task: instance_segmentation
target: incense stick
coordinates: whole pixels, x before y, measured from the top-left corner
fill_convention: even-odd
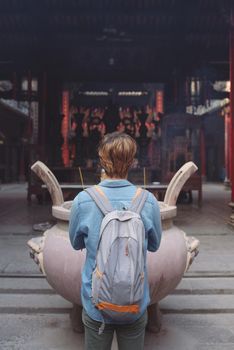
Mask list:
[[[79,171],[80,178],[82,187],[84,188],[84,183],[81,169],[82,168],[78,167]]]
[[[146,186],[146,170],[144,166],[143,170],[144,182],[144,186]]]

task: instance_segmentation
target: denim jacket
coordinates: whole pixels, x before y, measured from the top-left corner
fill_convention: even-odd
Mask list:
[[[81,297],[83,306],[89,316],[94,320],[102,322],[103,318],[98,309],[96,309],[91,300],[91,283],[92,275],[95,265],[95,259],[99,237],[99,233],[103,215],[99,209],[91,198],[88,193],[82,190],[75,198],[72,205],[69,228],[69,234],[71,243],[74,249],[80,250],[86,247],[86,259],[82,273],[82,280]],[[155,197],[149,192],[147,199],[141,212],[141,217],[144,224],[146,234],[145,239],[145,249],[154,252],[159,248],[161,237],[161,222],[159,206]],[[107,179],[99,183],[99,185],[115,209],[121,209],[129,206],[135,193],[137,188],[133,184],[126,180],[111,180]],[[136,315],[136,320],[143,315],[150,301],[147,271],[145,271],[145,275],[144,296],[140,308],[140,313]]]

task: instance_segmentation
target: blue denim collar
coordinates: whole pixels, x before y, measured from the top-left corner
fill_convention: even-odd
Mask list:
[[[110,188],[117,187],[122,187],[129,186],[133,185],[127,180],[125,179],[108,179],[107,181],[107,179],[102,181],[98,184],[101,186],[106,187],[112,187]]]

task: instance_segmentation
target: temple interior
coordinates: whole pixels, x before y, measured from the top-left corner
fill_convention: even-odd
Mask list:
[[[130,178],[137,183],[167,183],[184,162],[193,160],[199,168],[194,183],[201,185],[203,180],[214,182],[230,182],[233,173],[232,164],[232,115],[230,83],[233,61],[233,32],[232,6],[229,0],[219,1],[202,0],[194,1],[152,0],[120,1],[76,1],[46,0],[40,4],[23,0],[3,2],[1,18],[0,89],[0,179],[2,183],[27,181],[33,193],[32,185],[35,181],[29,167],[37,160],[41,160],[51,168],[61,183],[92,183],[98,181],[101,170],[98,163],[97,152],[99,142],[104,134],[115,131],[122,131],[131,135],[137,142],[138,150]]]

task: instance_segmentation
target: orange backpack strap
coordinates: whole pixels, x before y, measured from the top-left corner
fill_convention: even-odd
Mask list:
[[[141,188],[138,188],[133,198],[131,205],[129,209],[130,210],[139,214],[140,214],[141,210],[142,210],[149,193],[148,191]]]
[[[94,201],[98,207],[102,212],[105,215],[110,212],[114,210],[111,204],[106,196],[99,186],[96,185],[89,188],[86,188],[85,190],[90,196]]]
[[[139,313],[140,310],[139,305],[135,304],[131,305],[118,305],[106,302],[101,302],[96,305],[96,306],[99,310],[103,310],[106,309],[117,312],[128,313]]]

